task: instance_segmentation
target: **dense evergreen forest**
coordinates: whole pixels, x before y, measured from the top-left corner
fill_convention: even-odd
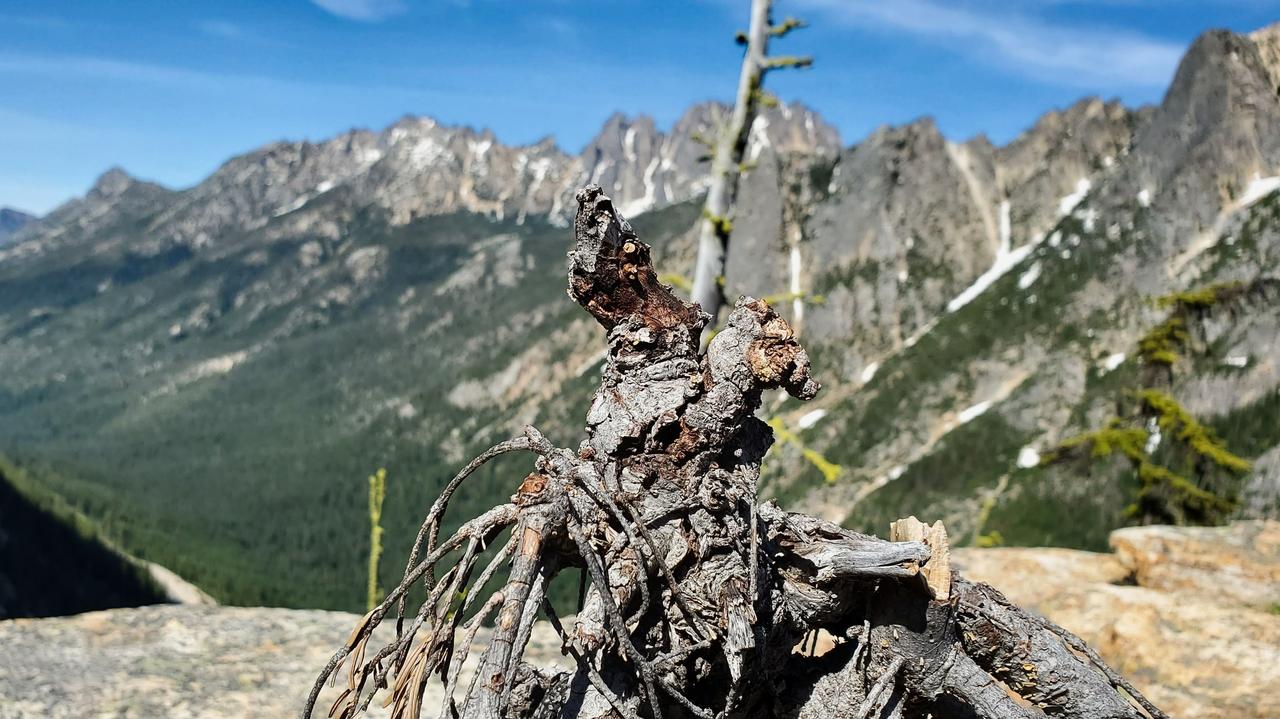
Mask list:
[[[380,466],[388,469],[380,586],[394,586],[423,514],[447,481],[474,453],[519,431],[524,422],[534,422],[559,444],[575,446],[596,377],[588,371],[530,416],[510,411],[461,409],[444,398],[453,386],[500,371],[528,338],[560,331],[579,311],[564,295],[562,268],[569,237],[563,228],[532,221],[522,224],[460,215],[425,219],[393,231],[375,222],[352,231],[362,244],[380,243],[393,248],[387,283],[355,306],[335,308],[325,320],[298,328],[288,345],[237,368],[235,382],[193,384],[175,396],[152,394],[127,381],[70,393],[70,381],[39,396],[0,396],[0,427],[5,451],[28,462],[33,482],[92,519],[99,532],[134,556],[164,565],[226,604],[364,610],[368,551],[367,476]],[[520,293],[489,294],[469,288],[434,295],[435,312],[474,329],[476,341],[463,352],[430,330],[435,317],[415,317],[402,326],[396,312],[406,291],[429,292],[467,260],[467,248],[497,234],[515,239],[539,269],[521,279]],[[532,466],[525,456],[501,459],[479,471],[445,521],[451,527],[511,494]],[[684,203],[639,217],[636,226],[659,245],[692,225],[698,210],[694,203]],[[411,388],[399,401],[413,404],[418,414],[411,422],[373,406],[387,385]],[[134,281],[149,292],[172,292],[160,277],[144,276]],[[237,256],[219,260],[220,272],[250,272]],[[68,417],[86,430],[81,434],[53,432]],[[344,412],[352,401],[370,407],[367,415]],[[22,420],[35,404],[48,420]],[[288,386],[284,401],[261,401]],[[258,325],[248,328],[249,341],[260,339]],[[519,320],[528,323],[517,336],[510,330]],[[576,586],[557,591],[565,598],[576,593]],[[194,266],[188,272],[215,272],[207,266]],[[237,287],[256,280],[237,275]],[[227,337],[228,347],[246,339]]]
[[[22,468],[0,459],[0,618],[57,616],[110,608],[135,606],[164,602],[165,596],[141,568],[106,545],[90,522],[58,498],[39,488]]]

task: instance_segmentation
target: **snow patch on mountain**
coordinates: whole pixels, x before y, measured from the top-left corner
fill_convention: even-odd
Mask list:
[[[1085,198],[1092,187],[1092,182],[1087,178],[1081,178],[1077,183],[1075,191],[1061,198],[1058,204],[1058,212],[1060,216],[1065,216],[1070,214],[1080,203]]]
[[[947,312],[954,312],[968,304],[1009,271],[1023,261],[1036,246],[1036,242],[1030,242],[1025,245],[1002,255],[997,255],[992,267],[981,275],[947,304]]]
[[[1259,174],[1255,174],[1246,189],[1244,194],[1238,202],[1241,208],[1249,207],[1273,192],[1280,190],[1280,176],[1263,177]]]
[[[1040,453],[1033,446],[1023,446],[1020,450],[1015,464],[1020,468],[1031,468],[1039,465],[1041,457]]]
[[[798,428],[802,430],[806,430],[816,425],[822,419],[826,416],[828,410],[822,409],[815,409],[800,417],[797,423]]]
[[[964,409],[957,415],[957,419],[960,424],[966,424],[977,418],[989,410],[992,405],[992,401],[988,400],[976,404]]]
[[[876,374],[880,366],[880,362],[871,362],[862,370],[860,379],[861,379],[862,384],[866,384],[872,380]]]
[[[1040,262],[1036,262],[1029,268],[1020,275],[1017,283],[1019,288],[1024,290],[1030,287],[1040,276],[1042,270],[1042,266]]]

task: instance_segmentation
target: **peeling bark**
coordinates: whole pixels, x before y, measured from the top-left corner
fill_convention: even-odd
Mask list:
[[[587,416],[586,439],[576,452],[554,447],[534,429],[487,452],[464,469],[428,513],[401,584],[363,620],[321,674],[302,714],[308,718],[320,687],[345,663],[348,689],[333,707],[332,716],[355,716],[383,689],[395,717],[420,717],[424,684],[437,673],[447,688],[441,718],[600,719],[623,717],[830,719],[925,716],[1135,718],[1144,716],[1128,697],[1137,693],[1065,631],[1015,608],[990,586],[970,584],[950,570],[945,529],[908,519],[896,524],[891,542],[756,501],[760,462],[773,440],[769,427],[755,417],[763,391],[781,388],[803,401],[818,393],[807,356],[788,324],[763,301],[742,297],[703,354],[698,339],[709,317],[657,281],[648,250],[597,186],[581,189],[569,262],[569,294],[606,329],[609,350],[604,375]],[[512,450],[535,454],[535,468],[511,499],[440,542],[438,527],[452,494],[481,463]],[[537,616],[546,616],[560,632],[573,671],[541,670],[522,661],[530,629]],[[581,610],[567,627],[544,599],[546,586],[560,570],[579,569],[589,577]],[[479,624],[496,611],[496,627],[471,687],[456,692],[457,674]],[[399,616],[396,639],[370,656],[366,650],[372,630],[394,609]],[[406,628],[402,598],[418,581],[426,585],[427,600]],[[472,609],[489,576],[509,562],[505,587]],[[820,631],[835,644],[820,656],[810,645]],[[484,549],[508,527],[512,541],[488,553]],[[487,554],[493,554],[475,583],[468,580]],[[1163,716],[1138,695],[1152,717]]]

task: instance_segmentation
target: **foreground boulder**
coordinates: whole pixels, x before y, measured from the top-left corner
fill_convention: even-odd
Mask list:
[[[1234,719],[1267,719],[1280,715],[1280,522],[1238,522],[1224,528],[1199,528],[1159,526],[1127,528],[1111,533],[1112,555],[1061,549],[1011,548],[957,550],[952,558],[968,577],[994,585],[1016,603],[1041,613],[1080,636],[1171,716]]]
[[[1181,528],[1160,526],[1127,528],[1112,533],[1110,541],[1118,560],[1133,574],[1137,585],[1221,602],[1226,601],[1271,611],[1280,605],[1280,521],[1241,521],[1226,527]]]
[[[349,632],[356,615],[329,611],[170,605],[100,611],[70,617],[13,620],[0,623],[0,719],[114,717],[208,718],[285,717],[296,715],[314,676],[314,669]],[[530,652],[549,663],[561,662],[559,644],[548,626],[537,626],[531,635]],[[433,685],[427,699],[439,702],[439,689]],[[324,696],[330,700],[338,694],[338,688],[329,688]],[[370,716],[386,716],[379,707],[371,707]],[[463,672],[468,680],[475,667],[469,664]],[[487,641],[488,631],[481,631],[479,641]]]

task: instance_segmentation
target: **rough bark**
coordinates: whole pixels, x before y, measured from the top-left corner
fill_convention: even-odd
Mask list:
[[[699,231],[698,250],[692,286],[692,300],[715,319],[725,301],[723,294],[723,279],[732,228],[732,214],[751,130],[762,100],[764,77],[773,69],[810,65],[812,59],[801,57],[769,57],[768,41],[803,25],[791,18],[780,24],[774,24],[771,17],[773,0],[752,0],[749,27],[739,38],[746,46],[733,108],[727,121],[709,141],[711,148],[711,164],[710,181]]]
[[[597,186],[579,191],[574,248],[569,256],[569,294],[606,329],[609,352],[603,378],[587,416],[586,439],[576,452],[553,447],[535,429],[493,448],[464,469],[428,513],[401,585],[363,619],[320,676],[303,714],[309,716],[320,686],[347,662],[347,692],[333,705],[332,716],[353,717],[381,690],[396,717],[419,717],[423,686],[437,673],[448,689],[439,717],[598,719],[621,717],[832,719],[879,717],[1142,717],[1124,693],[1137,694],[1075,638],[1011,605],[992,588],[971,584],[948,569],[945,529],[905,519],[895,531],[911,541],[886,541],[757,501],[758,466],[773,439],[769,427],[755,417],[763,391],[780,388],[803,400],[818,392],[806,355],[786,322],[763,301],[742,297],[704,354],[697,345],[708,316],[657,281],[649,252]],[[437,529],[450,497],[479,463],[511,451],[530,451],[537,460],[510,502],[472,520],[441,543]],[[539,615],[556,625],[576,670],[549,672],[522,660],[530,628]],[[583,571],[588,579],[580,611],[566,626],[544,598],[547,583],[561,570]],[[394,609],[403,616],[403,597],[418,581],[426,585],[426,601],[406,628],[401,617],[396,639],[370,656],[366,649],[372,629]],[[472,685],[464,691],[455,686],[476,626],[496,611],[496,628]],[[477,594],[494,572],[509,563],[509,577],[501,590],[486,598]],[[509,527],[512,539],[496,549],[476,582],[468,581],[492,542]],[[828,652],[812,651],[819,632],[835,642]]]

